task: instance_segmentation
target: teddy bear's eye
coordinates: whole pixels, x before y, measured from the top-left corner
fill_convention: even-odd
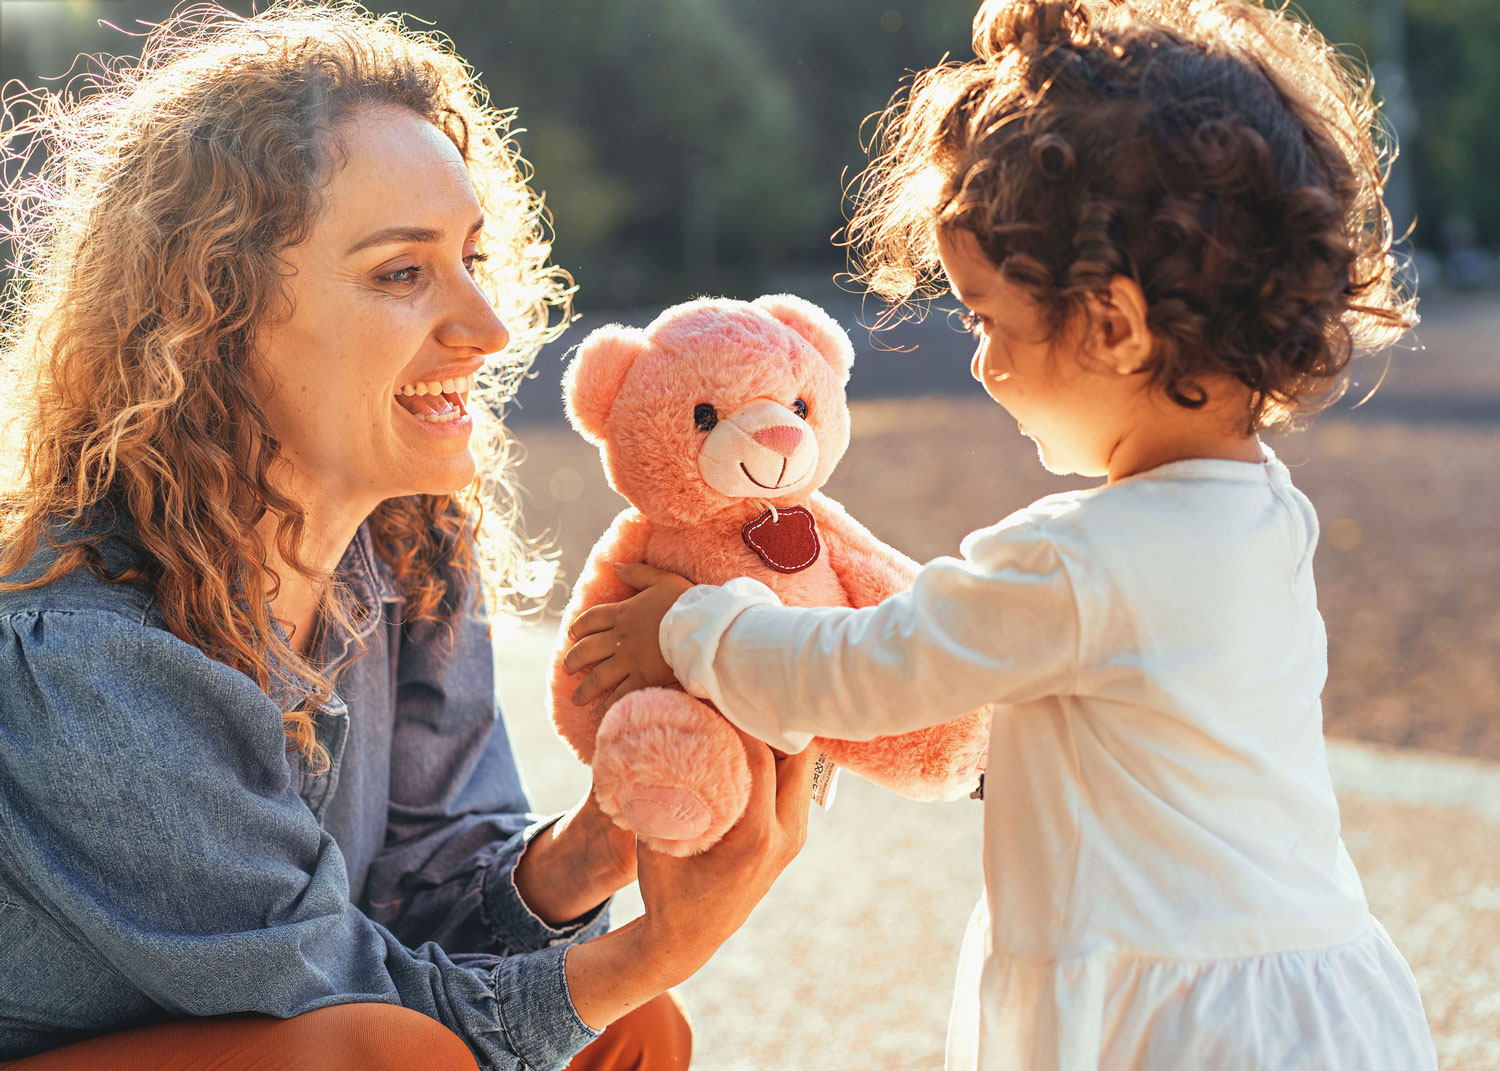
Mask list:
[[[808,412],[808,407],[805,401],[800,398],[796,398],[791,407],[793,412],[801,419],[806,420]]]
[[[699,403],[694,410],[694,421],[697,428],[703,431],[711,431],[718,422],[718,415],[714,406],[707,403]]]

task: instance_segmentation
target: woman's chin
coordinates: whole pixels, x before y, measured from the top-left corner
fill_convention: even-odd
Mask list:
[[[472,483],[477,471],[476,463],[471,453],[466,450],[460,454],[441,459],[425,458],[412,465],[405,467],[407,477],[398,482],[401,489],[391,487],[386,497],[391,498],[413,495],[427,495],[438,496],[454,494],[462,491]]]

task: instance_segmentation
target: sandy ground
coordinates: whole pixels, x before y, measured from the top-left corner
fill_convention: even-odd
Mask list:
[[[1468,302],[1430,308],[1420,343],[1360,369],[1361,389],[1387,373],[1372,401],[1352,409],[1362,389],[1304,433],[1271,440],[1323,517],[1323,536],[1316,563],[1331,646],[1325,716],[1349,848],[1365,880],[1371,904],[1411,963],[1423,993],[1445,1071],[1500,1070],[1500,584],[1500,501],[1493,489],[1500,462],[1500,303]],[[699,1069],[938,1069],[954,968],[965,920],[980,892],[978,804],[915,805],[844,776],[832,811],[814,817],[809,845],[743,930],[682,992],[699,1028]],[[852,402],[854,441],[826,489],[886,540],[920,560],[954,551],[960,537],[1043,494],[1080,485],[1045,473],[1008,418],[961,378],[965,355],[950,342],[932,359],[948,362],[927,379],[940,396],[866,398]],[[520,470],[530,529],[549,533],[569,577],[623,502],[606,487],[595,450],[554,417],[517,424],[528,455]],[[545,623],[500,636],[508,718],[539,807],[562,808],[587,784],[587,777],[551,734],[540,700],[550,636]],[[913,372],[884,356],[870,363],[901,394]],[[521,396],[556,389],[556,356]],[[626,893],[616,916],[638,910]]]

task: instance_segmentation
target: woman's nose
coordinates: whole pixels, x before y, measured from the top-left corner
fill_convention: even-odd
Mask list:
[[[439,340],[450,347],[470,349],[479,354],[493,354],[504,350],[510,341],[509,332],[486,296],[473,279],[467,279],[466,284],[455,291],[454,307],[450,308],[439,333]]]

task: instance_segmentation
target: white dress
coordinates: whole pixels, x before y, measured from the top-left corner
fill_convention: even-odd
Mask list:
[[[1428,1071],[1437,1063],[1411,970],[1372,915],[1344,845],[1322,737],[1320,694],[1326,675],[1326,641],[1311,574],[1318,529],[1314,510],[1269,450],[1264,464],[1211,460],[1181,461],[1092,490],[1051,496],[963,540],[961,559],[939,558],[924,567],[912,589],[871,608],[783,609],[769,589],[748,578],[686,592],[661,624],[662,651],[689,692],[712,701],[744,730],[786,751],[801,750],[812,735],[863,738],[932,725],[985,703],[996,704],[984,793],[986,893],[965,936],[948,1042],[948,1067],[989,1071],[1073,1069],[1259,1071]]]

